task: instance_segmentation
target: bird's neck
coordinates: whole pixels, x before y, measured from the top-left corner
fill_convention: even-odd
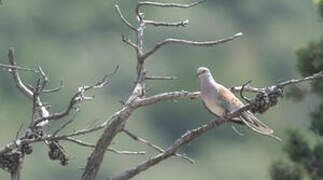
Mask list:
[[[216,82],[211,74],[209,75],[208,75],[203,79],[206,81],[212,82],[216,83]]]
[[[202,79],[201,84],[203,87],[203,83],[205,85],[212,83],[210,84],[217,84],[212,75],[208,75]]]

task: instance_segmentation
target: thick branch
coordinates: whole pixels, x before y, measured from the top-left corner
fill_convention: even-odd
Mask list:
[[[145,98],[141,98],[141,99],[136,101],[134,104],[135,107],[147,106],[161,101],[177,99],[195,99],[200,97],[200,92],[196,92],[180,91],[175,91],[173,92],[168,92],[159,94]]]
[[[226,122],[226,120],[219,118],[215,118],[217,119],[213,120],[208,124],[203,125],[197,128],[190,130],[189,129],[186,133],[176,140],[174,144],[168,148],[165,152],[159,153],[159,154],[140,164],[136,167],[132,169],[126,171],[120,175],[110,179],[115,180],[126,180],[131,178],[135,176],[153,166],[170,157],[175,155],[178,150],[181,146],[190,142],[196,138],[209,131],[225,122]],[[227,119],[230,119],[235,117],[239,115],[243,112],[251,108],[251,104],[247,104],[247,105],[235,111],[230,113],[227,115]]]
[[[11,180],[20,180],[20,176],[22,168],[22,165],[24,161],[24,157],[22,154],[20,158],[19,156],[18,164],[16,168],[16,169],[11,172]]]
[[[113,178],[110,179],[115,180],[126,180],[131,178],[146,170],[151,167],[168,158],[174,155],[178,150],[181,146],[189,142],[203,134],[209,131],[215,127],[223,123],[224,121],[222,120],[217,122],[219,123],[211,123],[186,132],[183,136],[176,140],[177,141],[164,152],[159,154],[140,164],[136,167],[133,169],[128,170],[121,174]]]
[[[175,76],[145,76],[145,80],[175,80],[178,78]]]
[[[111,143],[113,139],[116,135],[121,129],[121,124],[125,123],[126,119],[127,120],[134,110],[134,108],[127,106],[126,106],[114,114],[108,121],[108,123],[103,133],[98,141],[94,150],[90,156],[84,171],[82,177],[83,180],[95,180],[97,173],[99,169],[104,156],[105,151]]]
[[[227,42],[231,41],[243,35],[240,31],[239,33],[227,38],[214,41],[192,41],[180,39],[176,39],[170,38],[166,39],[163,41],[157,44],[153,49],[146,53],[142,56],[142,60],[144,60],[148,57],[153,54],[160,48],[166,45],[171,44],[181,44],[186,45],[197,46],[206,47],[213,46]]]

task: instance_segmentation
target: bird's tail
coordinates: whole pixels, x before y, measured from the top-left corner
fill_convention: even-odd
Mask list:
[[[263,123],[254,116],[250,111],[246,111],[241,114],[240,118],[245,125],[254,131],[258,133],[263,135],[272,137],[277,140],[281,141],[282,140],[278,137],[273,135],[274,132],[272,128]]]

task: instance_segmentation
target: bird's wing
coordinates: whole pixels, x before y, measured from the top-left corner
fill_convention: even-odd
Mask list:
[[[266,135],[272,136],[272,135],[274,131],[268,126],[263,123],[254,116],[250,111],[247,111],[242,113],[239,119],[241,121],[248,127],[254,131],[261,134]],[[243,107],[244,105],[231,91],[224,87],[220,88],[218,92],[220,97],[221,98],[223,103],[221,104],[223,108],[224,108],[230,112],[231,112],[238,109]],[[232,119],[235,120],[236,122],[236,119]]]
[[[207,110],[216,117],[219,118],[221,117],[219,116],[213,112],[212,111],[205,103],[203,100],[204,99],[201,99],[202,103]]]
[[[207,110],[217,118],[220,118],[220,116],[213,112],[206,104],[203,99],[202,97],[201,99],[202,103]],[[244,124],[239,117],[236,117],[231,119],[232,121],[233,122],[238,124],[242,124],[243,125]]]

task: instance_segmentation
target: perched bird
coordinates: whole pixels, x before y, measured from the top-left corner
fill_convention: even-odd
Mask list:
[[[204,67],[199,67],[197,70],[197,75],[201,81],[201,96],[202,102],[207,109],[213,114],[218,117],[221,117],[227,120],[226,115],[227,113],[232,112],[239,109],[245,105],[232,93],[232,92],[222,85],[216,82],[213,77],[208,68]],[[273,130],[269,127],[256,118],[250,111],[242,112],[240,116],[230,119],[230,121],[246,125],[248,127],[254,131],[263,135],[271,136],[275,138],[278,138],[273,135]]]

